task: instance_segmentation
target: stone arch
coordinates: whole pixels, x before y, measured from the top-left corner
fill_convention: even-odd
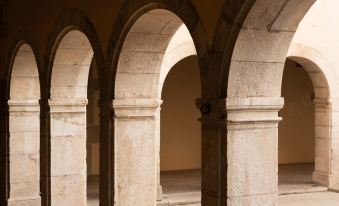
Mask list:
[[[4,71],[4,78],[0,83],[3,89],[0,93],[0,134],[5,138],[1,138],[0,147],[0,159],[1,163],[0,168],[0,173],[3,174],[0,178],[0,204],[6,205],[8,202],[11,194],[10,177],[10,166],[9,162],[10,154],[10,122],[10,114],[14,115],[15,111],[10,113],[9,109],[11,88],[14,61],[16,60],[16,56],[19,52],[18,49],[25,50],[21,46],[28,47],[26,54],[31,53],[27,56],[33,55],[34,60],[30,60],[35,62],[36,68],[36,72],[40,72],[41,66],[39,60],[39,55],[37,51],[35,41],[33,37],[29,31],[24,28],[20,28],[15,34],[11,42],[10,46],[7,50],[7,57],[5,58],[4,65],[6,69]],[[27,70],[25,66],[19,64],[16,68],[21,71]],[[39,86],[37,93],[40,94],[40,90],[41,86]],[[40,108],[38,108],[37,114],[39,117]],[[41,85],[41,80],[38,79],[38,84]],[[23,103],[21,108],[25,108],[25,103]],[[42,78],[39,73],[38,78]],[[23,60],[24,58],[20,57],[19,59]],[[23,196],[26,194],[17,194]],[[13,202],[14,197],[10,200]],[[18,103],[22,100],[17,100]],[[16,107],[13,104],[12,108]],[[24,115],[27,112],[23,111]],[[32,62],[30,66],[34,65]],[[19,107],[18,112],[19,114],[20,109]],[[33,117],[34,116],[34,112],[32,112]],[[27,106],[33,106],[32,104]],[[22,199],[25,201],[25,198]],[[39,96],[38,102],[40,98]],[[28,200],[29,203],[29,197]]]
[[[202,22],[196,9],[192,3],[188,1],[172,0],[141,0],[136,2],[133,0],[129,0],[125,2],[120,10],[118,17],[111,33],[111,40],[108,57],[108,62],[110,62],[113,78],[111,93],[113,99],[115,96],[115,79],[122,46],[129,31],[135,21],[142,15],[150,10],[159,9],[164,9],[172,12],[179,17],[186,26],[193,40],[197,54],[199,58],[199,64],[202,65],[200,69],[203,85],[204,83],[203,89],[208,87],[207,81],[204,77],[207,69],[208,47],[208,40],[206,32]]]
[[[332,107],[332,98],[336,99],[335,94],[332,94],[336,87],[333,72],[334,70],[332,66],[322,54],[315,49],[302,44],[292,43],[288,52],[287,58],[299,64],[304,68],[311,80],[314,88],[315,95],[313,100],[315,111],[315,170],[313,173],[313,181],[327,187],[334,187],[336,173],[333,162],[336,158],[336,152],[332,143],[333,135],[333,127],[336,123],[335,114]]]
[[[171,66],[185,57],[196,54],[194,43],[183,21],[174,13],[161,7],[151,7],[144,10],[142,14],[131,26],[121,47],[120,56],[115,74],[114,98],[113,105],[114,111],[115,159],[114,173],[115,185],[115,201],[122,205],[132,205],[136,204],[149,205],[156,205],[156,199],[160,200],[161,189],[159,186],[159,169],[160,121],[161,89],[164,80]],[[135,195],[133,191],[143,189],[149,192],[139,195]],[[178,38],[178,35],[182,35],[182,39]],[[124,179],[131,180],[127,183]]]
[[[250,202],[254,205],[275,205],[277,193],[277,142],[278,136],[277,129],[280,118],[277,113],[283,106],[281,95],[282,74],[288,50],[293,37],[299,23],[315,1],[311,0],[291,1],[258,0],[256,1],[229,1],[225,4],[216,32],[223,31],[227,33],[227,37],[216,37],[213,46],[216,51],[225,50],[217,55],[221,55],[223,60],[219,64],[221,77],[219,82],[218,93],[222,98],[226,98],[223,110],[227,110],[227,165],[227,204],[246,204]],[[238,179],[245,180],[246,184],[242,184]],[[241,169],[239,165],[246,165]],[[226,27],[220,29],[220,25]],[[222,46],[216,46],[219,42]]]
[[[9,194],[8,205],[23,203],[31,205],[41,205],[40,188],[40,107],[39,103],[40,97],[40,85],[38,67],[35,54],[30,45],[23,41],[21,41],[16,48],[11,65],[10,84],[10,88],[8,104],[9,110],[9,163]]]
[[[45,62],[46,72],[46,88],[50,88],[45,92],[45,96],[43,100],[46,107],[47,114],[44,117],[47,126],[44,128],[46,136],[43,149],[45,154],[43,175],[44,180],[43,202],[47,205],[61,204],[55,193],[57,188],[52,189],[53,184],[52,171],[54,169],[51,161],[52,151],[50,147],[53,136],[57,133],[52,134],[53,126],[58,125],[57,118],[64,115],[64,120],[71,119],[67,115],[68,112],[72,118],[77,120],[82,121],[82,131],[86,132],[86,113],[87,95],[85,87],[85,79],[88,79],[88,75],[80,73],[89,70],[89,54],[92,53],[93,61],[98,69],[98,75],[100,86],[100,101],[109,95],[104,95],[108,82],[104,78],[105,66],[104,59],[99,40],[95,29],[89,18],[81,10],[71,8],[64,11],[60,14],[49,36],[46,54],[47,58]],[[109,138],[101,138],[109,131],[100,128],[100,145],[103,145],[100,152],[100,168],[100,203],[106,204],[107,198],[107,189],[103,190],[101,188],[106,188],[109,183],[105,178],[109,172],[107,168],[108,161],[105,157],[109,155],[107,148],[109,144],[101,143]],[[62,80],[66,83],[70,84],[69,88],[62,88],[62,85],[55,85],[54,89],[52,83],[58,79],[63,78],[61,74],[62,69],[58,72],[59,78],[53,77],[54,65],[56,56],[60,56],[59,61],[66,61],[72,64],[72,61],[82,64],[84,69],[77,68],[73,76],[68,76]],[[85,189],[86,177],[81,177],[77,183],[81,190],[80,201],[75,204],[82,204],[86,199],[86,191]],[[107,122],[102,120],[109,117],[110,112],[104,112],[105,107],[103,102],[100,106],[100,124]],[[71,54],[73,49],[79,52],[82,50],[88,54],[79,54],[77,59],[67,59],[67,53]],[[63,40],[70,41],[68,46],[62,46],[64,51],[57,55],[59,46]],[[86,148],[86,133],[83,133],[83,141],[81,146],[82,154],[87,155],[84,152]],[[62,200],[77,201],[71,196],[72,188],[61,194],[71,195],[69,199],[65,198]],[[75,92],[77,88],[83,91],[71,97],[71,94]],[[62,89],[69,92],[68,95],[62,95]],[[72,39],[79,35],[79,39]],[[69,125],[75,122],[69,121]],[[74,36],[68,35],[72,32]],[[66,185],[71,182],[67,182],[63,185]],[[73,67],[69,64],[68,67]],[[62,103],[65,98],[64,104]]]
[[[197,55],[194,43],[186,26],[183,23],[177,30],[174,34],[167,46],[165,54],[161,64],[159,80],[159,86],[158,88],[159,90],[157,95],[159,99],[161,96],[163,85],[166,78],[172,67],[180,61],[190,56]]]
[[[94,53],[90,42],[85,34],[77,30],[71,30],[63,36],[56,50],[51,77],[51,96],[49,100],[50,111],[51,121],[50,119],[51,137],[50,144],[51,152],[50,156],[51,194],[51,205],[58,205],[62,204],[71,205],[86,205],[86,181],[87,177],[86,168],[86,116],[88,76]]]

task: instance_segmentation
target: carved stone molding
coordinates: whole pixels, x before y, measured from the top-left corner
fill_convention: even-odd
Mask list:
[[[243,98],[225,99],[225,106],[227,113],[227,124],[229,129],[236,127],[236,128],[245,126],[246,127],[251,126],[255,128],[277,127],[277,123],[278,123],[283,119],[278,116],[278,112],[283,108],[284,103],[284,99],[280,98],[254,97],[256,98]]]
[[[58,99],[54,100],[49,100],[50,112],[51,114],[70,113],[86,113],[86,107],[88,103],[88,100],[86,99]]]
[[[332,104],[331,100],[327,99],[314,99],[313,102],[315,108],[318,109],[330,109],[332,105]]]
[[[114,111],[114,116],[117,118],[130,118],[134,119],[135,118],[155,118],[155,117],[160,109],[161,103],[162,105],[162,100],[156,99],[117,99],[112,101],[114,102],[112,103]]]
[[[16,113],[37,113],[40,111],[39,100],[35,100],[17,99],[10,99],[12,100],[8,100],[9,111],[11,114]]]

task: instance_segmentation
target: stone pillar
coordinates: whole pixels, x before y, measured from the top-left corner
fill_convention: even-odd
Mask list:
[[[324,186],[329,186],[330,177],[331,151],[331,104],[329,100],[325,99],[314,99],[315,119],[315,170],[313,174],[313,180],[314,182]]]
[[[114,115],[114,178],[115,182],[114,189],[114,201],[116,206],[156,206],[157,192],[158,155],[158,141],[156,135],[157,121],[157,115],[162,101],[154,99],[117,99],[113,101]]]
[[[161,126],[161,114],[160,110],[161,110],[160,106],[162,103],[162,101],[159,101],[159,109],[155,112],[157,112],[155,118],[156,126],[155,130],[156,144],[157,162],[157,201],[161,201],[162,199],[162,188],[160,178],[161,169],[160,166],[160,148],[161,136],[160,132]]]
[[[281,119],[278,115],[278,111],[282,109],[283,105],[283,98],[256,97],[254,98],[238,98],[226,100],[227,120],[227,206],[256,206],[260,205],[271,206],[277,205],[278,183],[278,124]]]
[[[330,130],[331,128],[331,136],[330,134],[331,139],[330,152],[330,168],[329,185],[329,189],[335,191],[335,192],[339,192],[339,98],[331,98],[331,114],[330,112],[331,118],[330,116],[331,125]]]
[[[225,100],[223,99],[204,99],[196,99],[196,105],[201,113],[200,123],[201,121],[201,150],[202,154],[201,165],[201,205],[208,206],[226,206],[226,173],[227,168],[226,161],[226,128]]]
[[[9,110],[9,129],[10,133],[9,144],[9,180],[10,196],[8,202],[8,206],[41,206],[40,187],[40,124],[40,109],[38,100],[8,100]]]
[[[50,142],[51,152],[51,173],[51,206],[70,205],[85,206],[87,205],[86,196],[86,182],[87,178],[86,167],[86,111],[87,99],[59,99],[57,100],[49,100],[50,112],[51,138]]]

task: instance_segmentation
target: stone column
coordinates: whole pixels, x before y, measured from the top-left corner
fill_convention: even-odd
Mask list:
[[[40,109],[38,100],[21,100],[8,100],[9,110],[9,129],[10,133],[9,142],[9,180],[10,196],[8,202],[9,206],[41,206],[40,187],[40,124]]]
[[[225,99],[204,98],[206,99],[196,99],[196,105],[201,113],[201,118],[199,119],[201,123],[201,150],[202,154],[201,159],[201,205],[208,206],[226,206],[227,183],[226,170],[227,172],[226,155],[227,144],[226,139],[227,132],[226,127],[226,114]]]
[[[161,101],[154,99],[117,99],[113,101],[114,114],[114,178],[115,182],[114,189],[114,201],[116,206],[156,206],[157,192],[158,155],[158,141],[156,135],[157,121],[157,115],[159,112]]]
[[[331,145],[331,104],[329,100],[325,99],[314,99],[315,119],[315,170],[313,174],[313,181],[321,185],[325,186],[329,186],[330,173]]]
[[[86,182],[87,178],[86,167],[86,111],[87,99],[60,99],[56,100],[49,100],[51,121],[50,119],[51,131],[51,138],[50,142],[51,152],[51,206],[69,205],[86,206]]]
[[[162,103],[162,101],[159,101],[159,107],[156,114],[155,118],[156,126],[155,130],[156,144],[157,162],[157,201],[161,201],[162,199],[162,193],[163,195],[162,188],[160,178],[161,169],[160,166],[160,149],[161,136],[160,132],[161,126],[161,114],[160,110],[161,110],[160,106]]]
[[[271,206],[277,205],[278,183],[278,124],[281,119],[278,115],[278,111],[282,109],[283,105],[283,98],[266,98],[256,97],[254,98],[243,98],[227,99],[225,107],[227,111],[227,206],[256,206],[260,205]]]

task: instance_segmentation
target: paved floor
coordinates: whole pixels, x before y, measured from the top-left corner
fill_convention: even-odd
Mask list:
[[[280,195],[287,194],[296,194],[301,193],[318,192],[327,191],[327,188],[318,185],[313,183],[312,180],[312,174],[314,170],[314,165],[312,164],[302,164],[298,165],[291,165],[279,166],[279,193]]]
[[[305,164],[301,165],[295,165],[279,166],[279,206],[339,206],[339,193],[328,192],[326,188],[320,186],[312,183],[312,173],[314,168],[312,164]],[[199,170],[190,170],[188,171],[183,171],[163,172],[161,175],[161,184],[163,187],[163,201],[158,204],[160,206],[177,205],[196,206],[200,206],[200,182],[201,176]],[[88,178],[88,206],[98,206],[98,177]]]
[[[284,195],[280,195],[279,198],[278,205],[281,206],[339,206],[339,193],[327,192],[318,192],[316,193],[306,193],[302,194]]]

